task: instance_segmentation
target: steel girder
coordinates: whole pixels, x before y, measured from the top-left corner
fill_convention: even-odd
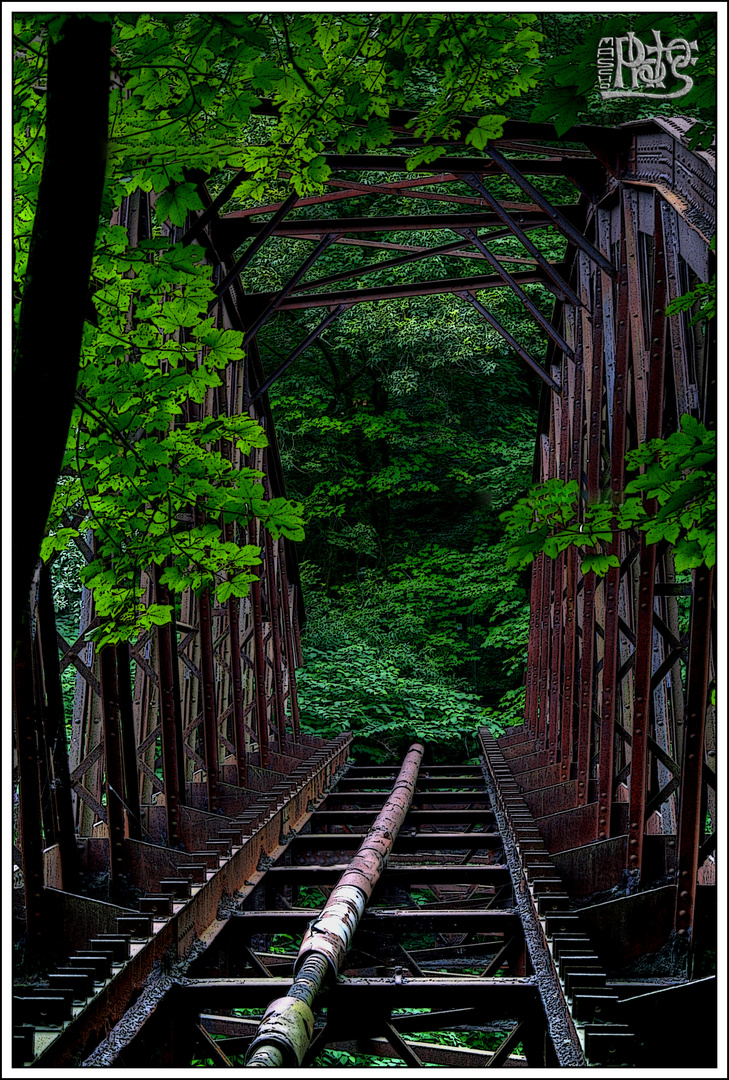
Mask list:
[[[613,864],[613,884],[619,884],[621,867],[628,893],[666,874],[678,884],[673,925],[680,935],[692,932],[698,884],[710,884],[714,879],[714,710],[707,699],[714,676],[712,621],[713,574],[704,567],[692,573],[690,582],[676,572],[668,545],[646,544],[644,532],[617,534],[608,551],[621,561],[602,578],[580,572],[580,558],[571,547],[554,561],[539,555],[532,567],[529,651],[525,724],[500,742],[552,853],[623,837],[623,859]],[[571,279],[585,305],[581,312],[564,306],[557,321],[576,355],[550,350],[548,370],[566,391],[562,396],[544,390],[534,477],[539,482],[555,477],[580,481],[581,505],[609,497],[620,503],[626,482],[624,452],[642,442],[671,435],[684,413],[714,427],[715,348],[709,327],[702,341],[684,313],[667,319],[664,308],[698,281],[709,281],[712,258],[706,238],[714,233],[711,162],[691,154],[674,135],[637,133],[630,167],[590,210],[587,236],[614,265],[614,276],[576,252]],[[652,837],[663,837],[661,857],[646,859],[645,844]],[[681,596],[692,596],[690,628],[683,626],[679,606]],[[675,159],[680,184],[668,183]]]
[[[449,158],[454,171],[371,186],[333,177],[327,196],[257,208],[271,216],[266,223],[217,214],[239,181],[238,177],[187,227],[185,238],[202,237],[221,280],[214,309],[218,325],[242,329],[251,339],[246,358],[227,367],[223,386],[204,403],[205,415],[252,409],[270,433],[270,447],[249,463],[264,472],[270,495],[285,492],[266,391],[327,324],[355,303],[447,290],[487,312],[487,290],[540,282],[556,295],[546,365],[536,364],[544,384],[535,478],[577,479],[587,500],[624,490],[623,452],[645,438],[669,435],[686,412],[713,426],[715,415],[715,350],[699,340],[686,315],[664,319],[665,306],[696,282],[710,279],[716,202],[712,152],[689,152],[681,122],[660,120],[609,129],[574,128],[587,150],[567,153],[539,142],[558,140],[550,125],[509,124],[491,159]],[[97,624],[90,595],[83,594],[80,635],[70,643],[55,628],[46,575],[39,574],[31,599],[31,630],[16,656],[15,715],[19,801],[17,861],[24,886],[27,942],[43,943],[44,888],[73,888],[80,870],[144,876],[148,869],[135,843],[166,851],[182,842],[227,843],[210,837],[206,812],[236,816],[254,829],[266,797],[279,803],[282,788],[323,751],[319,741],[300,735],[294,669],[301,659],[299,629],[303,616],[293,547],[230,527],[229,539],[262,544],[264,569],[249,599],[220,606],[187,593],[178,622],[100,659],[83,635]],[[672,925],[686,936],[693,932],[698,884],[713,882],[715,812],[714,709],[707,702],[714,671],[713,574],[700,569],[690,583],[678,580],[669,553],[627,533],[610,550],[621,562],[602,579],[582,574],[574,548],[552,561],[540,555],[533,568],[525,723],[499,744],[551,853],[612,843],[611,873],[627,870],[629,890],[667,870],[678,880]],[[403,251],[410,262],[437,255],[484,258],[484,245],[501,235],[515,235],[531,256],[528,229],[558,227],[570,242],[565,263],[509,273],[502,258],[498,276],[450,279],[382,289],[316,293],[327,282],[302,281],[303,267],[280,293],[243,298],[237,274],[273,234],[329,243]],[[367,192],[468,205],[469,213],[354,219],[290,217],[297,207],[358,197]],[[254,335],[277,309],[329,306],[328,316],[272,375],[262,370]],[[476,230],[462,242],[426,248],[362,236],[428,228]],[[583,192],[577,203],[552,208],[522,173],[564,173]],[[59,673],[71,664],[78,674],[68,760],[60,736]],[[137,191],[114,216],[138,240],[150,234],[150,200]],[[495,172],[510,174],[532,201],[498,203],[474,196]],[[400,172],[402,158],[359,163]],[[152,574],[146,584],[147,603],[164,598]],[[691,597],[689,629],[682,625],[679,601]],[[504,158],[501,151],[526,151],[542,159]],[[242,256],[234,253],[243,237],[254,239]],[[94,553],[80,537],[76,542],[88,561]],[[331,161],[335,168],[354,167],[347,158]]]

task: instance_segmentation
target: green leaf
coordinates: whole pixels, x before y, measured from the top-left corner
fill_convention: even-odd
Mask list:
[[[172,605],[151,604],[146,611],[147,618],[152,624],[161,626],[168,624],[171,620],[173,608]]]
[[[620,567],[620,561],[618,557],[614,555],[591,554],[583,558],[581,565],[581,571],[584,575],[591,571],[595,572],[596,576],[604,576],[611,567]]]
[[[472,145],[479,150],[485,149],[489,140],[494,140],[500,138],[503,132],[503,125],[507,119],[506,115],[493,114],[480,117],[476,126],[469,131],[466,137],[466,143]]]
[[[183,183],[176,186],[172,189],[162,193],[157,200],[155,206],[155,213],[158,221],[163,222],[169,219],[172,224],[180,227],[184,225],[189,212],[202,209],[204,205],[193,183]]]

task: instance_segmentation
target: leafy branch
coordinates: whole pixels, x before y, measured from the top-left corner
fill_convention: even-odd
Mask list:
[[[676,571],[693,569],[704,563],[709,567],[715,564],[716,478],[716,433],[709,431],[692,416],[683,415],[679,431],[664,439],[651,440],[626,454],[626,470],[641,473],[626,485],[624,500],[618,506],[609,501],[582,505],[578,482],[553,479],[533,488],[530,493],[502,515],[511,544],[507,565],[522,568],[529,565],[540,552],[552,558],[570,547],[586,549],[581,565],[582,573],[593,571],[601,577],[620,562],[616,555],[606,553],[605,548],[613,544],[616,532],[636,528],[645,533],[647,543],[669,542],[675,549]]]

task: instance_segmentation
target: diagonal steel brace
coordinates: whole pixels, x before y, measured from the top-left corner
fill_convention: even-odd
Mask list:
[[[558,331],[542,313],[502,265],[497,258],[486,246],[481,238],[471,229],[455,230],[471,241],[484,256],[489,263],[525,306],[539,324],[563,352],[570,357],[574,357],[574,352]]]
[[[275,296],[269,304],[258,316],[246,332],[242,344],[243,348],[247,345],[289,294],[320,256],[336,238],[336,234],[326,234],[312,252],[289,280]]]
[[[558,384],[527,351],[523,348],[491,313],[468,291],[456,292],[455,294],[468,301],[504,339],[514,350],[540,377],[555,393],[561,393],[561,389]]]
[[[462,179],[473,187],[482,197],[493,211],[498,214],[510,231],[532,255],[554,284],[564,295],[568,301],[576,306],[584,306],[577,294],[561,276],[528,237],[525,232],[509,214],[502,208],[500,204],[488,190],[477,175],[471,173],[463,174]]]
[[[340,304],[328,314],[325,318],[272,374],[252,395],[248,404],[252,403],[264,394],[285,372],[288,368],[324,330],[331,322],[350,305]]]
[[[618,275],[618,271],[610,261],[582,235],[578,229],[567,220],[565,216],[552,205],[548,199],[531,184],[519,171],[513,162],[507,159],[490,144],[487,148],[487,153],[522,190],[539,206],[545,211],[557,228],[595,263],[614,280]]]

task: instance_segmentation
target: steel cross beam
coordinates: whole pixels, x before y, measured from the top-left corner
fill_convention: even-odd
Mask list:
[[[483,240],[471,229],[460,229],[459,232],[478,248],[484,257],[520,300],[542,328],[561,350],[568,356],[574,356],[573,351],[559,332],[542,313],[519,285],[505,269],[500,262],[486,246]]]
[[[454,294],[468,301],[479,313],[504,339],[514,350],[540,377],[554,392],[560,393],[560,387],[535,359],[525,350],[490,312],[468,291],[458,291],[454,290]]]
[[[482,290],[505,287],[501,275],[428,280],[411,284],[400,284],[308,295],[294,295],[281,302],[279,310],[296,310],[371,302],[377,300],[387,300],[442,293],[456,293],[466,290]],[[543,272],[535,267],[533,271],[518,272],[512,276],[518,284],[542,284],[549,287],[551,283],[545,282]],[[266,303],[270,294],[253,294],[248,298],[253,302]]]
[[[515,164],[507,159],[494,146],[488,145],[487,152],[491,157],[516,184],[538,205],[546,212],[556,226],[577,248],[581,250],[598,266],[612,278],[616,277],[615,269],[608,259],[586,239],[581,232],[572,225],[561,211],[556,207],[524,177]]]
[[[397,231],[429,231],[442,229],[479,228],[504,224],[502,214],[472,213],[465,212],[357,217],[284,219],[283,207],[274,218],[264,224],[243,219],[239,232],[241,238],[277,235],[304,237],[313,233],[319,234],[332,233],[339,235],[349,233],[364,234]],[[537,209],[514,212],[515,220],[522,226],[538,222],[542,225],[556,225],[563,233],[567,228],[577,235],[582,236],[568,219],[572,217],[581,218],[583,212],[577,204],[566,204],[554,207],[542,198],[546,206]],[[219,287],[221,293],[224,287],[240,271],[234,268]],[[222,214],[219,222],[235,225],[237,219]],[[245,264],[249,261],[248,249],[243,257]]]

